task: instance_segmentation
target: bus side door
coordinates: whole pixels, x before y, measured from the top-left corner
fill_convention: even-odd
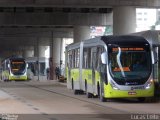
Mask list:
[[[91,61],[92,65],[91,63],[92,67],[91,65],[92,71],[92,85],[93,91],[95,94],[96,88],[96,80],[95,76],[96,72],[96,68],[97,62],[96,62],[98,58],[97,57],[97,47],[93,47],[92,49],[91,47]]]

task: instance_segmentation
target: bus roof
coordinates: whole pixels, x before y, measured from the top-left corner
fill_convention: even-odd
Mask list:
[[[101,39],[103,41],[107,44],[111,44],[124,45],[134,45],[134,46],[138,45],[142,45],[148,43],[148,41],[144,39],[144,38],[140,36],[126,35],[119,36],[115,36],[111,35],[113,36],[102,36]]]
[[[8,58],[11,60],[26,60],[23,58]]]
[[[76,43],[73,43],[67,46],[66,48],[73,49],[78,48],[82,42],[85,44],[93,44],[94,42],[96,43],[98,42],[99,44],[102,40],[105,44],[111,44],[128,45],[134,45],[136,46],[145,44],[150,43],[152,45],[160,45],[160,31],[154,30],[150,30],[146,31],[138,32],[127,35],[117,35],[119,36],[114,35],[104,36],[100,36],[93,38],[87,39],[89,40],[84,40],[80,42]]]
[[[22,57],[13,56],[6,58],[2,60],[2,64],[4,61],[15,60],[26,60]]]
[[[140,32],[134,33],[132,33],[132,35],[141,36],[145,38],[150,44],[155,45],[160,45],[160,31],[158,30],[149,30]]]

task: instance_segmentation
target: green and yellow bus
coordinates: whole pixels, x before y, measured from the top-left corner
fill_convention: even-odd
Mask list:
[[[105,101],[110,98],[136,98],[140,101],[144,101],[147,98],[154,98],[157,94],[157,90],[159,86],[158,75],[158,43],[149,42],[149,39],[140,36],[130,35],[123,36],[103,36],[83,41],[79,43],[71,44],[66,47],[66,70],[67,86],[69,89],[73,89],[75,94],[78,94],[84,91],[89,99],[94,96],[99,96],[100,101]]]
[[[25,60],[24,58],[12,57],[13,58],[8,58],[3,61],[2,64],[2,74],[1,79],[4,81],[21,80],[27,80],[27,69],[28,65]]]

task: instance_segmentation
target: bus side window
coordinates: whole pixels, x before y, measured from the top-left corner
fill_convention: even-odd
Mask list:
[[[100,69],[101,59],[101,54],[102,50],[101,47],[98,47],[97,50],[97,61],[96,65],[97,63],[97,68],[96,68],[100,73]]]
[[[87,68],[87,56],[88,58],[87,53],[87,49],[84,49],[83,54],[83,68]]]
[[[68,54],[68,67],[71,68],[73,67],[73,51],[69,51]]]
[[[84,48],[83,53],[83,68],[87,68],[85,69],[91,68],[91,48]]]
[[[91,66],[94,71],[97,69],[97,47],[92,47],[91,50],[92,54],[91,52]]]
[[[89,62],[87,62],[88,66],[88,68],[91,68],[91,48],[87,48],[89,49],[87,51],[88,55],[87,61]]]
[[[79,63],[80,55],[80,51],[81,50],[77,49],[75,51],[75,63],[74,67],[77,68],[79,67]]]

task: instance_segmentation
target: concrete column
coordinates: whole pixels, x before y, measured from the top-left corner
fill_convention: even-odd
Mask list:
[[[53,42],[53,69],[55,70],[56,67],[60,67],[61,53],[61,48],[62,50],[61,46],[62,48],[61,44],[62,40],[61,38],[55,38]]]
[[[34,57],[37,57],[38,55],[38,53],[37,48],[38,50],[37,46],[34,46]]]
[[[19,50],[14,50],[16,51],[9,51],[11,52],[11,56],[15,56],[22,57],[23,55],[22,56],[23,52]]]
[[[32,46],[24,46],[20,48],[22,52],[22,56],[25,58],[30,57],[34,57],[34,47]]]
[[[50,45],[50,52],[49,65],[49,76],[46,78],[50,78],[48,79],[52,80],[54,79],[54,75],[53,70],[54,72],[53,67],[53,31],[51,31]]]
[[[63,38],[61,41],[61,59],[63,64],[64,64],[65,54],[65,40]]]
[[[45,38],[41,39],[43,38],[39,38],[37,37],[35,41],[34,48],[34,57],[39,57],[37,58],[41,57],[45,57],[45,51],[47,48],[47,47],[43,45],[42,41],[46,39]]]
[[[120,35],[127,34],[135,32],[136,28],[136,8],[134,7],[128,6],[124,7],[126,6],[123,6],[119,7],[114,7],[113,10],[113,34],[116,35]]]
[[[74,43],[81,42],[79,41],[85,40],[90,38],[90,26],[74,26]]]
[[[34,57],[39,57],[39,47],[38,47],[40,43],[39,42],[39,38],[36,38],[34,46]]]
[[[38,47],[39,53],[38,52],[39,56],[40,57],[45,57],[45,51],[47,47],[45,46],[38,46],[39,48]]]
[[[25,58],[29,57],[33,57],[33,50],[23,50],[23,57]]]
[[[51,55],[50,60],[50,68],[51,74],[50,79],[56,79],[55,73],[55,69],[56,67],[60,67],[61,53],[61,51],[62,47],[61,49],[62,45],[62,38],[56,38],[52,39],[50,47],[51,47],[50,50],[50,57]]]
[[[37,45],[34,46],[34,57],[45,57],[45,51],[47,47],[45,46],[40,46],[38,42]]]
[[[53,42],[53,63],[57,66],[61,65],[60,64],[61,56],[61,46],[62,48],[61,44],[62,40],[61,38],[55,38]]]

